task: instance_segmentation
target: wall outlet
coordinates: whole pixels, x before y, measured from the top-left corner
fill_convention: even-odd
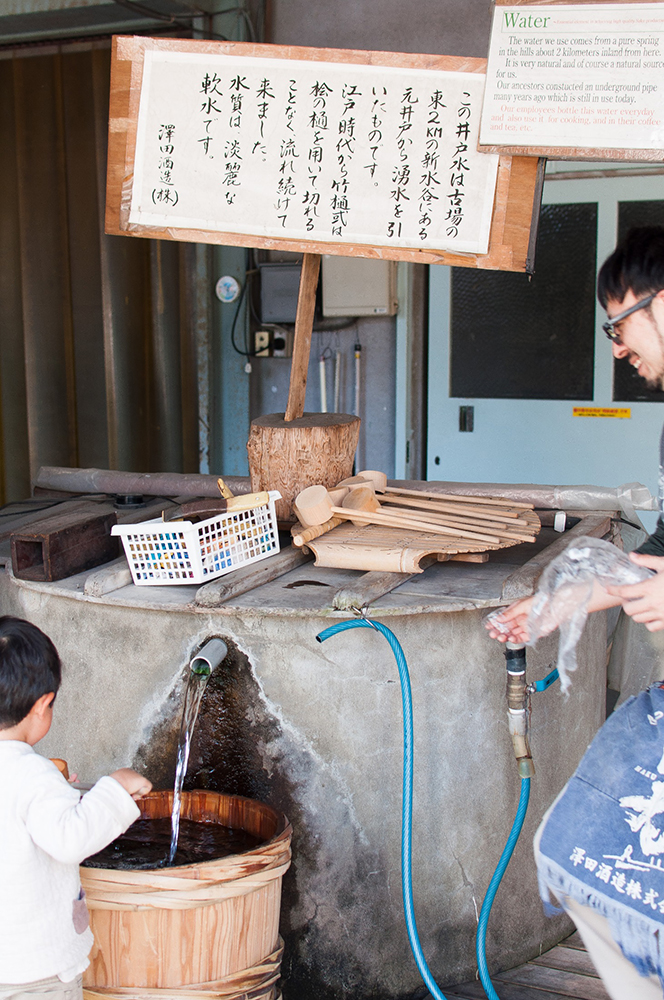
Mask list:
[[[255,332],[254,337],[254,346],[255,356],[260,357],[267,357],[271,355],[270,345],[271,335],[269,331],[265,330],[260,330]]]
[[[275,330],[272,336],[272,356],[276,358],[281,357],[288,358],[292,356],[293,340],[293,330]]]

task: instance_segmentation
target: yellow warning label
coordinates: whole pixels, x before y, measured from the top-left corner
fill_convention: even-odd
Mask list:
[[[595,407],[573,407],[573,417],[589,417],[631,419],[631,408]]]

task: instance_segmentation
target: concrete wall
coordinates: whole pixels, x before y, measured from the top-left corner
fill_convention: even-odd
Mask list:
[[[395,321],[390,318],[359,318],[352,325],[337,331],[313,332],[304,412],[320,412],[320,390],[319,357],[328,347],[327,382],[328,411],[333,409],[334,356],[337,349],[341,352],[341,373],[340,412],[354,413],[355,385],[354,344],[359,342],[361,347],[360,408],[361,427],[356,460],[358,468],[375,468],[385,471],[390,478],[394,476],[395,462],[395,408],[396,348]],[[252,365],[251,418],[270,413],[284,413],[287,403],[290,374],[290,358],[254,358]]]
[[[284,882],[284,1000],[402,1000],[422,989],[404,929],[400,882],[401,704],[396,666],[386,642],[369,629],[347,632],[319,645],[314,636],[330,621],[311,614],[265,614],[260,606],[203,612],[173,605],[165,611],[86,599],[72,586],[17,584],[5,573],[0,575],[2,610],[29,618],[54,638],[66,668],[51,733],[37,749],[47,755],[62,756],[85,781],[130,762],[145,769],[157,786],[167,787],[172,779],[182,677],[192,651],[212,634],[225,637],[231,651],[206,693],[186,786],[238,793],[267,801],[288,814],[294,826],[294,863]],[[475,975],[474,938],[478,910],[512,822],[520,791],[506,723],[503,655],[481,626],[481,610],[395,615],[388,620],[404,647],[412,675],[415,728],[414,889],[423,948],[442,987]],[[555,687],[535,699],[533,718],[533,749],[537,770],[525,831],[496,903],[489,934],[489,959],[510,968],[549,947],[570,928],[542,916],[530,843],[541,816],[568,777],[601,722],[605,679],[606,632],[603,614],[588,623],[570,698],[564,699]],[[531,677],[544,676],[556,654],[551,638],[529,654]]]
[[[304,0],[273,0],[268,41],[278,44],[415,52],[482,57],[487,56],[492,4],[488,0],[411,0],[406,4],[397,0],[337,0],[333,3]]]

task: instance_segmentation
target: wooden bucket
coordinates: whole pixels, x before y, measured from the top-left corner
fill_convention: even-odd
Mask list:
[[[275,996],[283,945],[278,932],[282,877],[290,864],[291,827],[286,817],[266,805],[250,799],[204,791],[182,793],[182,819],[217,823],[261,837],[261,844],[253,850],[207,862],[164,869],[124,871],[81,867],[81,881],[86,894],[95,941],[84,977],[85,1000],[116,998],[150,1000],[221,997],[225,1000],[273,1000]],[[163,818],[171,815],[173,792],[152,792],[141,801],[142,818]]]

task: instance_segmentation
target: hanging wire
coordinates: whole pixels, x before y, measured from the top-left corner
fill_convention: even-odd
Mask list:
[[[244,301],[247,296],[251,315],[254,315],[252,290],[250,286],[258,270],[257,266],[250,266],[254,263],[251,250],[247,248],[245,254],[245,277],[235,311],[230,333],[231,344],[236,353],[248,358],[256,356],[256,351],[249,346],[250,326],[245,313],[244,322],[244,349],[238,346],[236,339],[236,330]]]

